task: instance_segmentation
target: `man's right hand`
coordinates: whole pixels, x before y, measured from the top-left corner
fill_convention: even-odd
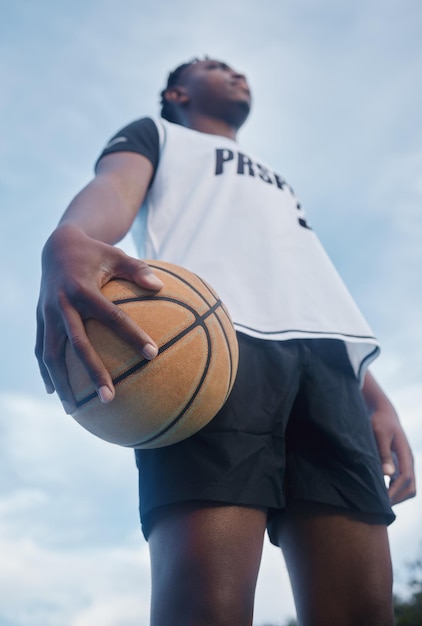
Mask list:
[[[75,400],[70,387],[65,362],[65,347],[68,340],[82,362],[94,384],[101,402],[108,403],[114,398],[114,389],[111,377],[89,340],[85,331],[84,322],[91,317],[100,321],[141,352],[146,358],[151,359],[157,354],[157,347],[153,340],[144,332],[119,308],[102,295],[101,287],[113,278],[126,279],[154,292],[160,290],[163,285],[146,263],[129,256],[119,249],[90,237],[78,227],[66,223],[59,226],[49,238],[43,250],[41,287],[37,311],[37,336],[35,352],[43,379],[48,393],[57,392],[67,413],[72,413],[75,408]]]

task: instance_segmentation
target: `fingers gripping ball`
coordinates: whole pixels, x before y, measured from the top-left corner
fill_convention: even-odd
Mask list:
[[[149,265],[164,284],[164,288],[155,294],[133,283],[122,280],[112,280],[103,287],[103,294],[116,304],[153,338],[159,348],[158,356],[150,362],[101,323],[92,319],[86,322],[87,334],[111,374],[116,390],[116,398],[109,404],[102,404],[97,397],[96,391],[83,366],[68,343],[66,350],[66,362],[71,386],[77,402],[77,409],[72,416],[88,431],[109,442],[135,448],[150,448],[166,446],[187,438],[205,426],[221,408],[232,389],[238,365],[238,348],[236,336],[228,311],[215,292],[205,281],[183,268],[160,261],[148,261]]]

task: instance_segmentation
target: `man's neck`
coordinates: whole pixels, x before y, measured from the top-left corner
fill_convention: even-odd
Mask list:
[[[183,125],[188,128],[207,134],[223,136],[236,141],[237,130],[234,126],[223,120],[213,118],[199,114],[188,116],[184,121]]]

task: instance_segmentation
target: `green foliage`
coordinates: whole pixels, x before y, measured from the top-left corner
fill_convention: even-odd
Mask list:
[[[411,577],[408,583],[409,589],[413,591],[410,596],[405,599],[395,596],[394,601],[394,606],[396,626],[422,626],[422,560],[421,557],[408,566],[411,573]]]

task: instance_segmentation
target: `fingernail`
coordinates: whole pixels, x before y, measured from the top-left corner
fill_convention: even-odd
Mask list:
[[[114,395],[110,388],[105,385],[101,386],[98,390],[98,394],[99,398],[102,403],[106,404],[112,401]]]
[[[151,286],[161,289],[164,285],[162,281],[156,276],[153,274],[149,274],[147,277],[149,282]]]
[[[151,360],[156,357],[158,353],[158,348],[151,344],[146,344],[143,349],[142,353],[146,359]]]
[[[383,464],[383,470],[384,474],[390,476],[395,473],[395,466],[390,463],[387,463]]]

